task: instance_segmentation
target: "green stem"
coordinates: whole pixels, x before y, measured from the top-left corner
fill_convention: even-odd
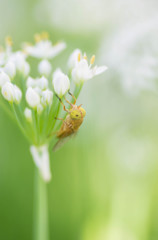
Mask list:
[[[11,106],[13,111],[15,115],[15,117],[17,121],[17,123],[21,131],[28,141],[29,143],[30,141],[30,140],[26,133],[24,128],[18,116],[15,108],[14,103],[11,103]]]
[[[48,218],[47,199],[47,184],[42,178],[40,174],[38,169],[36,168],[35,184],[35,188],[34,205],[34,240],[49,240],[49,235]]]

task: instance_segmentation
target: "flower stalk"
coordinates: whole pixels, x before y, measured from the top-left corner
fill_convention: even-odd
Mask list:
[[[47,195],[47,184],[41,176],[40,172],[36,167],[35,172],[35,180],[34,189],[35,187],[34,193],[35,191],[34,200],[34,239],[32,240],[49,240],[49,231],[48,214]]]

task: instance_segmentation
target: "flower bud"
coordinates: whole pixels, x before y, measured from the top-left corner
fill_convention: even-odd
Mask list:
[[[39,103],[40,105],[40,96],[39,95],[33,88],[29,87],[26,92],[26,97],[25,95],[26,99],[26,100],[30,107],[35,108],[36,108]]]
[[[42,92],[42,96],[41,101],[43,105],[51,105],[52,103],[53,96],[53,92],[48,89]]]
[[[29,108],[25,108],[24,113],[25,117],[28,122],[32,122],[32,112]]]
[[[11,103],[15,100],[14,99],[15,94],[13,84],[9,82],[7,82],[2,86],[2,90],[1,91],[4,98]]]
[[[33,87],[36,87],[37,83],[36,85],[36,80],[29,76],[27,79],[26,84],[27,88],[31,87],[35,88]]]
[[[55,93],[60,97],[61,97],[69,90],[70,86],[70,82],[68,77],[59,69],[58,69],[54,72],[53,76],[53,80],[52,82],[54,89]]]
[[[37,86],[41,89],[43,90],[47,88],[48,86],[48,80],[43,76],[37,80]]]
[[[13,85],[14,89],[14,99],[15,103],[19,104],[21,100],[22,96],[22,91],[15,85]]]
[[[5,72],[1,71],[0,74],[0,89],[6,82],[10,82],[10,78],[9,77]]]
[[[45,59],[41,61],[38,66],[38,70],[41,75],[46,75],[47,76],[51,73],[52,67],[49,61]]]
[[[37,113],[40,115],[41,114],[43,110],[43,106],[40,104],[38,104],[37,107]]]
[[[23,65],[22,72],[24,75],[24,76],[28,76],[30,72],[30,66],[28,62],[24,61]]]
[[[16,73],[16,69],[15,65],[12,61],[8,61],[4,68],[5,73],[7,73],[8,74],[10,78],[14,78],[14,77]]]

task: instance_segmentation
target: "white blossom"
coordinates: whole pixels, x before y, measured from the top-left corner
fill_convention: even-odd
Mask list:
[[[48,86],[48,82],[47,78],[46,78],[43,76],[37,80],[37,86],[41,89],[43,90],[47,88]]]
[[[14,102],[18,104],[19,103],[20,103],[22,97],[22,93],[20,89],[15,85],[10,82],[6,82],[2,87],[2,91],[1,91],[4,98],[11,103]]]
[[[27,88],[32,87],[33,88],[37,86],[36,81],[35,79],[29,76],[27,79],[26,84]]]
[[[48,89],[42,92],[42,96],[41,101],[43,105],[51,105],[52,103],[53,96],[53,92],[50,90]]]
[[[45,59],[41,61],[38,66],[38,70],[41,75],[46,75],[47,76],[51,73],[52,67],[50,63],[47,59]]]
[[[37,87],[41,89],[42,90],[46,89],[48,86],[48,81],[43,75],[41,78],[37,78],[35,79],[29,76],[26,82],[27,89],[29,87],[36,88]]]
[[[70,56],[68,60],[68,68],[71,70],[75,67],[78,62],[78,56],[81,56],[82,54],[80,49],[75,49],[71,55]]]
[[[91,60],[89,65],[87,59],[86,55],[85,55],[82,57],[79,52],[78,59],[77,63],[75,59],[74,58],[75,65],[74,63],[75,67],[72,70],[71,76],[72,74],[72,80],[78,85],[83,83],[88,80],[93,78],[93,77],[102,73],[106,70],[107,70],[107,67],[105,66],[98,67],[96,66],[92,67],[93,64],[95,59],[95,56],[92,56]]]
[[[26,100],[29,106],[33,108],[35,108],[39,105],[37,104],[40,104],[40,96],[39,95],[33,88],[29,87],[26,92],[26,97],[25,95],[26,99]]]
[[[41,103],[37,105],[37,113],[40,115],[42,112],[44,108],[43,107]]]
[[[7,73],[8,74],[10,78],[14,78],[14,77],[16,73],[16,69],[15,65],[12,61],[8,61],[5,66],[4,69],[5,73]]]
[[[25,117],[28,122],[32,122],[32,113],[31,109],[27,108],[25,108],[24,113]]]
[[[10,82],[11,81],[9,77],[4,71],[0,71],[0,89],[6,82]]]
[[[60,97],[61,97],[69,90],[70,86],[70,82],[68,76],[64,74],[61,70],[62,69],[58,69],[54,72],[53,76],[53,80],[52,82],[54,89],[55,93]]]
[[[33,57],[43,59],[41,58],[47,59],[51,59],[55,57],[57,55],[63,50],[66,48],[66,44],[63,42],[59,43],[55,45],[52,45],[51,41],[47,40],[42,40],[38,42],[33,46],[27,46],[25,47],[25,51],[26,51],[28,55],[33,56]]]
[[[1,91],[4,98],[11,103],[13,102],[14,98],[14,91],[13,84],[9,82],[7,82],[2,86],[2,90]]]
[[[21,51],[17,51],[17,52],[11,54],[11,57],[10,55],[9,60],[15,64],[16,70],[20,71],[21,72],[26,76],[29,74],[30,70],[30,66],[28,62],[26,60],[26,56],[27,58],[26,54],[23,54],[25,53]]]
[[[28,62],[24,61],[23,64],[22,73],[25,75],[23,76],[28,76],[30,72],[30,66]]]
[[[17,104],[20,103],[22,96],[22,91],[15,85],[13,85],[14,91],[14,100]]]
[[[41,88],[37,86],[38,87],[33,88],[38,94],[41,98],[42,95],[42,92]]]

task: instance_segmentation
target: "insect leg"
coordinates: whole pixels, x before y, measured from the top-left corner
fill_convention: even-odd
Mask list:
[[[68,90],[69,95],[74,99],[74,106],[76,103],[76,99],[74,95],[69,91]]]
[[[67,100],[65,96],[64,97],[65,101],[69,104],[71,105],[72,108],[73,106],[73,104],[69,101]]]
[[[56,96],[59,100],[63,107],[64,111],[68,112],[69,114],[69,110],[67,109],[66,108],[62,101],[60,97],[56,94]]]
[[[66,121],[62,118],[59,118],[55,117],[56,120]]]

